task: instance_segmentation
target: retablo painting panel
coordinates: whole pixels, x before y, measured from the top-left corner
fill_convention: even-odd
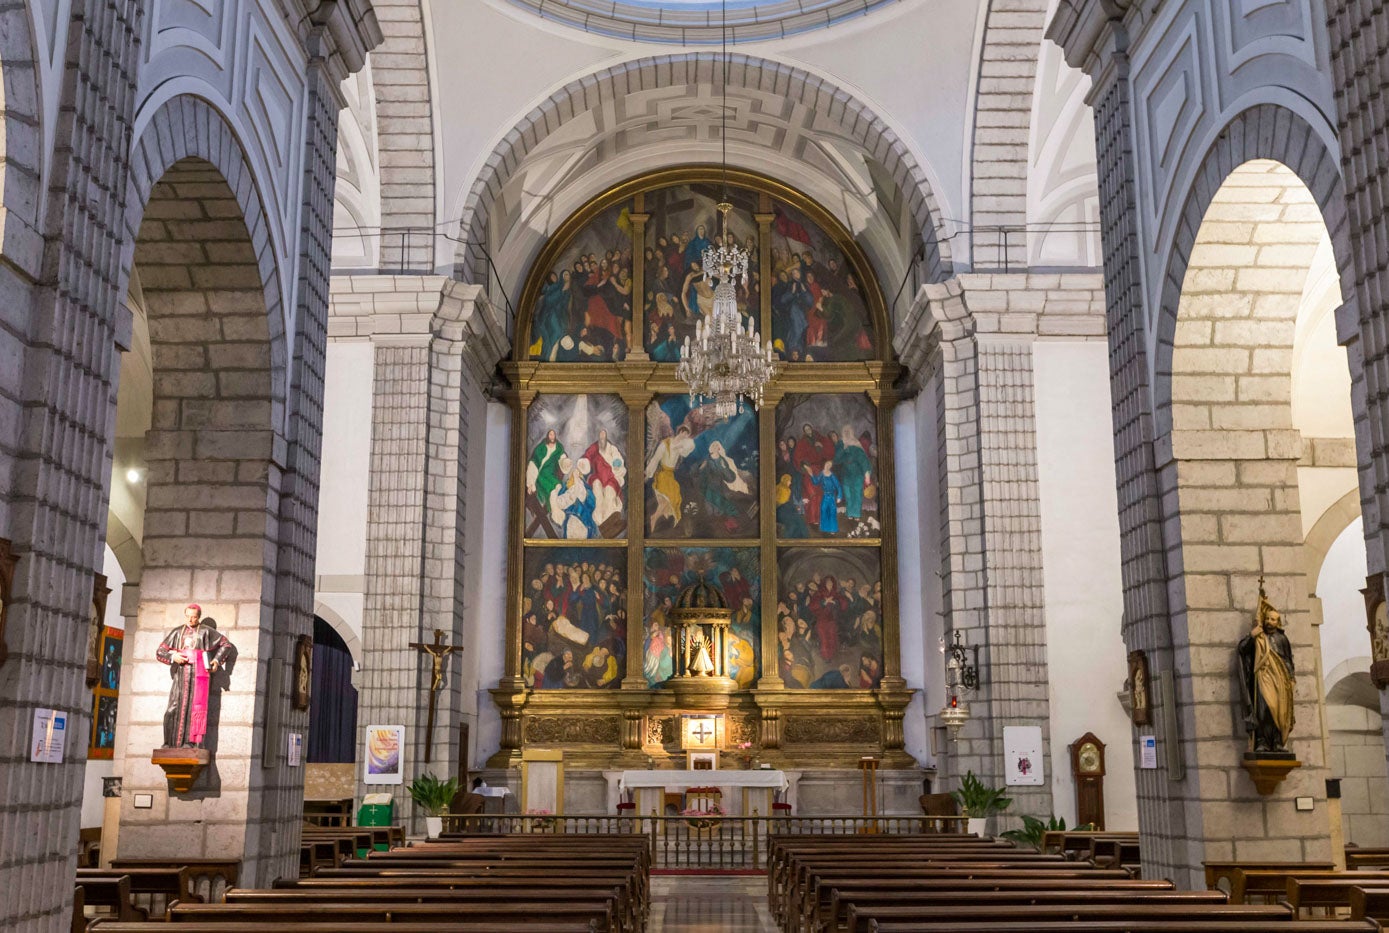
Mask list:
[[[685,337],[694,338],[695,322],[712,314],[714,288],[703,280],[703,251],[708,247],[721,245],[720,218],[716,208],[723,196],[723,190],[715,184],[697,183],[659,189],[645,193],[645,210],[649,215],[643,253],[646,348],[653,361],[677,363]],[[749,252],[748,282],[737,286],[739,307],[746,318],[760,309],[760,281],[758,237],[753,215],[757,209],[757,194],[737,187],[728,189],[728,199],[735,206],[728,218],[728,236]]]
[[[715,418],[710,404],[692,404],[687,395],[659,396],[646,408],[646,533],[650,538],[751,538],[759,534],[758,479],[759,456],[757,419],[751,407],[728,419]]]
[[[654,687],[664,682],[674,671],[671,630],[667,617],[684,588],[701,580],[719,588],[733,614],[729,642],[728,672],[740,689],[752,689],[761,670],[761,580],[759,551],[755,548],[711,548],[646,548],[644,564],[645,606],[646,610],[643,668],[648,684]]]
[[[876,409],[865,395],[788,395],[777,406],[776,499],[778,538],[793,539],[821,537],[863,539],[880,537],[881,529],[877,495],[877,444]]]
[[[529,359],[550,362],[604,362],[624,359],[629,345],[632,316],[632,232],[630,202],[624,201],[605,209],[571,237],[546,275],[532,310]]]
[[[627,623],[626,600],[626,549],[597,547],[532,547],[525,550],[522,606],[522,674],[528,686],[537,689],[617,689],[625,672]]]
[[[628,409],[618,395],[547,395],[538,397],[527,411],[526,530],[526,538],[619,539],[626,535]]]
[[[875,357],[873,325],[862,281],[842,250],[826,232],[796,208],[784,203],[776,203],[773,208],[771,289],[772,337],[781,357],[788,362],[827,362],[866,360]]]
[[[883,665],[881,560],[877,548],[842,547],[781,548],[778,555],[779,589],[777,610],[779,673],[788,688],[832,689],[871,689],[880,685]]]

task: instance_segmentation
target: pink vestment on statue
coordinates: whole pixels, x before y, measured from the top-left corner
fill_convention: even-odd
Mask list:
[[[201,744],[207,732],[209,686],[210,676],[206,661],[206,652],[199,650],[191,650],[195,666],[189,737],[194,744]]]

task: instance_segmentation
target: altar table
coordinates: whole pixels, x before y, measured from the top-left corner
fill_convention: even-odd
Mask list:
[[[663,814],[665,793],[684,792],[693,787],[717,787],[723,791],[721,806],[728,815],[752,815],[754,810],[761,816],[771,816],[774,793],[788,789],[790,785],[785,772],[769,769],[747,770],[631,770],[620,772],[616,784],[617,793],[632,790],[637,815]]]

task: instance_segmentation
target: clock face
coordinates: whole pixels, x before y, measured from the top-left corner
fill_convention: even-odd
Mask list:
[[[1078,762],[1081,772],[1098,772],[1101,768],[1100,753],[1098,747],[1093,743],[1088,742],[1081,747],[1078,756]]]

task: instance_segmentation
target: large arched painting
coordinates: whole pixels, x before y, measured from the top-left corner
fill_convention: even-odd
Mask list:
[[[527,538],[620,539],[626,535],[628,409],[618,395],[541,395],[527,411],[527,462],[525,470],[525,530]]]
[[[568,225],[552,244],[525,294],[531,321],[525,351],[530,360],[551,363],[615,362],[626,358],[640,347],[657,363],[677,363],[685,339],[693,337],[696,323],[712,312],[713,288],[703,277],[703,250],[726,242],[717,205],[726,197],[730,205],[726,239],[749,252],[748,282],[737,284],[740,311],[774,347],[782,360],[796,363],[874,360],[877,340],[863,268],[847,255],[844,246],[807,212],[785,200],[744,186],[701,181],[650,188]]]
[[[627,627],[626,600],[627,582],[625,550],[589,547],[539,547],[526,549],[524,567],[524,593],[521,606],[522,673],[527,686],[537,689],[617,689],[625,672]]]
[[[777,406],[776,514],[779,539],[821,538],[874,539],[882,535],[877,499],[877,444],[876,411],[870,400],[862,394],[798,394],[785,397]]]
[[[659,396],[646,407],[646,531],[649,538],[754,538],[759,532],[758,423],[750,406],[741,413],[722,420],[712,414],[712,405],[692,403],[687,395]]]
[[[529,353],[530,359],[551,362],[604,362],[624,359],[630,342],[632,314],[632,233],[630,201],[608,207],[574,234],[547,273],[533,306]]]
[[[645,203],[649,213],[643,255],[645,304],[646,348],[653,361],[677,363],[685,338],[693,339],[696,321],[712,313],[713,288],[703,280],[703,250],[723,243],[717,206],[725,193],[713,184],[692,184],[660,189],[646,194]],[[757,209],[758,195],[743,188],[729,188],[728,199],[735,206],[728,219],[728,239],[748,250],[751,262],[746,284],[738,283],[739,308],[746,314],[757,315],[761,305],[758,238],[753,216]]]
[[[672,634],[667,616],[684,588],[701,580],[719,588],[733,613],[728,649],[729,674],[741,690],[752,689],[759,675],[761,659],[761,579],[759,551],[755,548],[647,548],[645,555],[645,604],[646,614],[643,649],[643,666],[647,683],[654,688],[673,674]]]
[[[883,664],[881,564],[877,548],[841,547],[802,547],[781,549],[778,556],[777,650],[779,675],[788,688],[829,689],[870,689],[880,686]]]
[[[840,247],[816,224],[791,205],[774,204],[771,244],[771,277],[772,335],[782,359],[792,362],[828,362],[866,360],[874,357],[874,335],[863,283]]]

